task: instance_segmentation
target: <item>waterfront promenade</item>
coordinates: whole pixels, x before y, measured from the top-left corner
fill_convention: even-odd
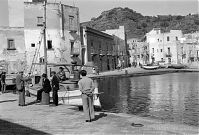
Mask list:
[[[34,103],[35,97],[26,97],[27,106],[21,107],[18,106],[18,95],[11,93],[0,94],[0,135],[33,135],[37,134],[40,135],[51,134],[55,135],[70,134],[86,134],[84,135],[93,134],[105,135],[114,134],[122,134],[149,135],[177,135],[175,134],[184,135],[198,135],[198,127],[170,123],[160,120],[156,120],[149,118],[143,118],[133,115],[103,112],[96,112],[96,120],[91,123],[86,123],[84,120],[84,116],[82,111],[79,111],[77,107],[68,105],[60,105],[56,107],[48,107],[50,106],[36,104]],[[134,126],[131,125],[135,122]]]
[[[199,72],[199,69],[193,69],[189,68],[185,69],[179,69],[165,68],[153,70],[146,70],[141,68],[137,68],[129,67],[130,68],[125,68],[121,70],[117,70],[102,72],[98,75],[94,74],[90,74],[87,76],[92,77],[97,77],[114,76],[138,76],[151,75],[155,75],[168,73],[185,72]]]

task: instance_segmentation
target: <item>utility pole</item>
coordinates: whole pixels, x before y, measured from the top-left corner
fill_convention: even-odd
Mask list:
[[[43,36],[44,42],[43,40],[44,46],[44,73],[47,74],[47,55],[46,40],[46,6],[47,0],[44,0],[44,5],[42,6],[44,6],[43,21]]]

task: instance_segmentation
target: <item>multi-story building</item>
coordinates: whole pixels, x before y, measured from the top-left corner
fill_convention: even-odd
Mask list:
[[[129,47],[130,61],[131,66],[138,66],[140,64],[148,64],[149,62],[149,47],[148,43],[142,41],[138,39],[132,38],[134,39],[128,39],[127,42]]]
[[[81,50],[82,55],[82,59],[83,65],[90,65],[98,67],[99,71],[104,71],[116,69],[117,61],[117,53],[116,49],[117,49],[114,43],[114,39],[113,36],[107,34],[97,30],[87,27],[83,26],[85,27],[81,27],[81,32],[82,52]]]
[[[103,32],[113,36],[114,40],[114,42],[118,51],[118,57],[117,64],[119,60],[120,61],[121,61],[123,69],[124,67],[128,67],[129,65],[129,61],[128,46],[127,42],[126,33],[124,27],[125,26],[121,26],[117,29],[110,29],[103,31]]]
[[[184,64],[188,64],[186,65],[192,66],[199,67],[199,33],[197,32],[195,33],[185,34],[178,44],[178,59],[179,63]]]
[[[160,32],[162,31],[158,28],[154,28],[154,29],[150,31],[150,32],[146,34],[147,42],[148,44],[149,42],[149,59],[150,63],[158,62],[162,62],[166,64],[176,64],[178,63],[177,46],[178,43],[180,38],[182,38],[182,31],[180,30],[170,30],[170,32]]]
[[[18,70],[26,69],[26,53],[24,39],[24,17],[23,19],[24,14],[23,5],[23,1],[19,0],[1,0],[0,3],[0,61],[4,61],[5,64],[6,62],[7,67],[6,71],[9,73],[14,73],[20,71]]]
[[[81,58],[80,54],[81,44],[80,38],[79,17],[79,8],[70,6],[59,3],[46,3],[46,31],[47,63],[60,63],[71,64],[71,62],[81,64]],[[24,28],[25,42],[27,54],[27,61],[30,69],[34,58],[35,59],[34,63],[38,63],[38,62],[42,64],[44,62],[43,31],[44,11],[44,7],[42,2],[24,2]],[[43,70],[40,64],[34,68],[39,72]]]

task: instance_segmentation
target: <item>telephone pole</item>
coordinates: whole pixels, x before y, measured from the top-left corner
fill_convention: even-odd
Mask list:
[[[43,41],[44,45],[44,73],[47,74],[47,54],[46,41],[46,6],[47,0],[44,0],[44,6],[43,4],[44,8],[43,19],[43,35],[44,43]]]

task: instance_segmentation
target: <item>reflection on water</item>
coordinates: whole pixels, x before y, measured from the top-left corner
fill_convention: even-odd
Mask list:
[[[199,73],[174,73],[170,74],[147,76],[136,77],[124,78],[107,78],[99,79],[99,91],[104,93],[100,98],[102,104],[102,108],[109,111],[114,112],[119,112],[133,114],[146,117],[149,116],[154,118],[166,120],[181,123],[198,126],[199,124]]]

